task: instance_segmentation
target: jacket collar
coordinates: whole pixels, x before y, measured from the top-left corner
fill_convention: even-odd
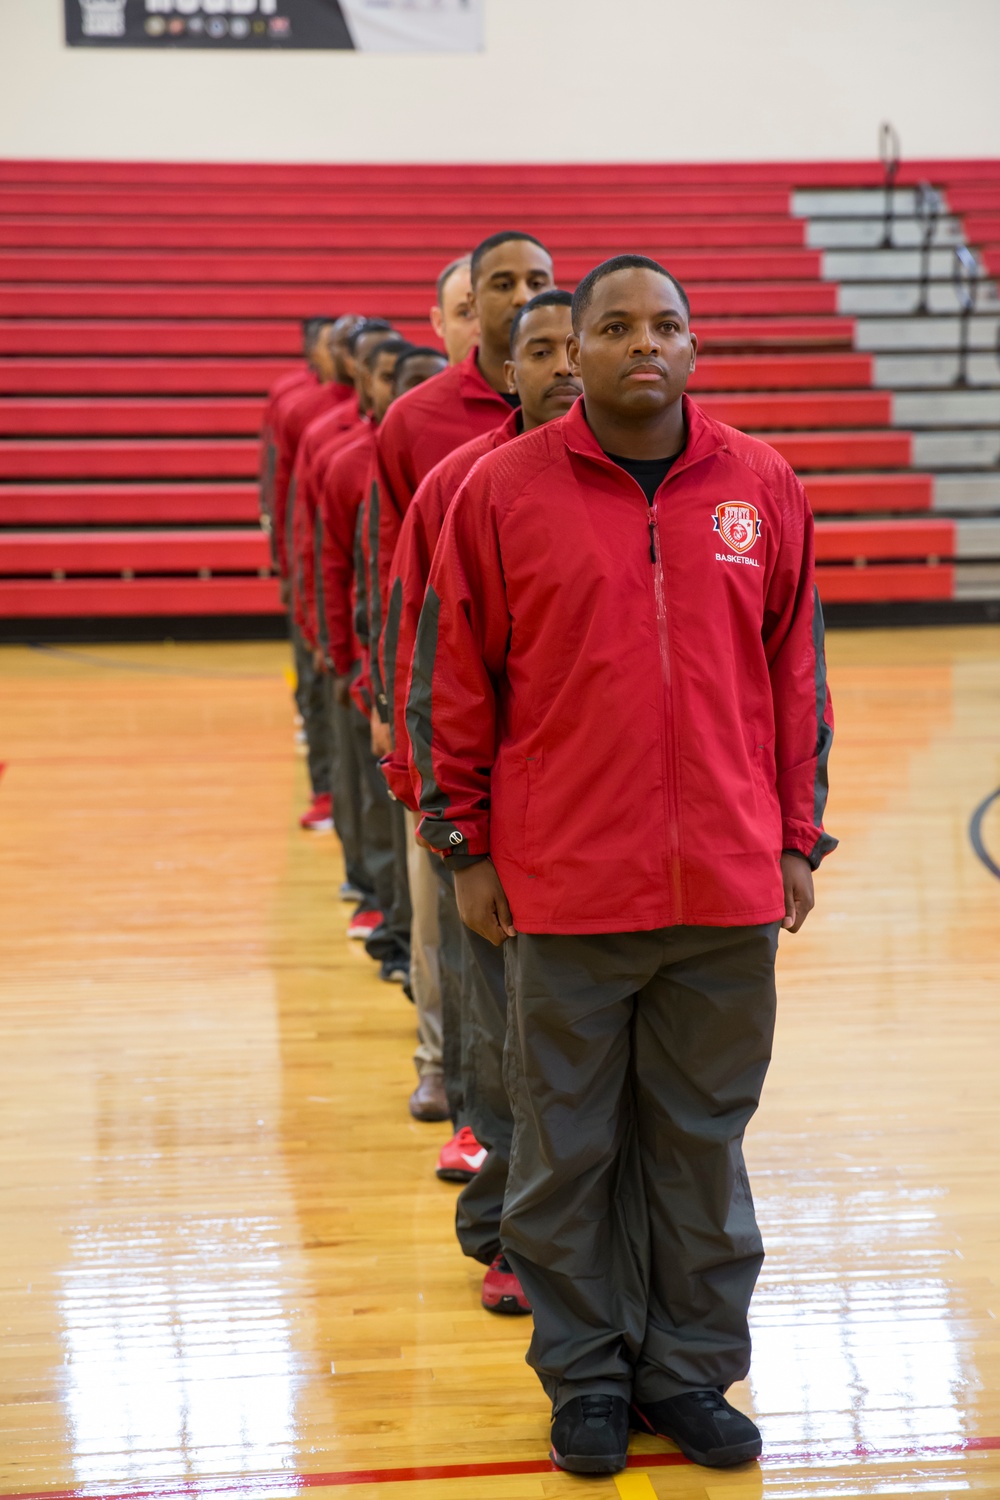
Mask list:
[[[474,346],[467,356],[454,368],[459,379],[459,389],[464,399],[479,400],[487,399],[507,411],[511,410],[508,404],[489,384],[478,367],[478,346]]]
[[[671,476],[716,453],[725,450],[727,446],[723,430],[709,415],[685,394],[682,398],[687,435],[685,447],[671,472]],[[581,396],[562,420],[564,440],[569,451],[605,464],[612,463],[601,447],[587,421],[583,396]]]
[[[493,432],[494,447],[498,447],[518,436],[520,432],[519,422],[522,410],[518,407],[510,411],[508,416]]]

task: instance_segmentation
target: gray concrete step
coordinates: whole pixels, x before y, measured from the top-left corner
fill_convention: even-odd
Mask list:
[[[987,513],[995,512],[1000,517],[1000,472],[988,473],[974,474],[939,473],[934,476],[933,487],[932,509],[938,514]]]
[[[935,354],[880,354],[875,357],[873,383],[876,387],[899,390],[909,388],[951,388],[958,370],[958,352]],[[967,377],[969,384],[976,387],[1000,389],[1000,361],[991,353],[970,355],[967,366]]]
[[[883,227],[881,218],[865,219],[817,219],[810,221],[806,229],[806,244],[809,249],[877,249],[881,247]],[[893,235],[894,245],[905,248],[918,247],[923,243],[923,229],[917,220],[909,218],[895,221]],[[963,241],[962,227],[959,220],[951,216],[943,216],[937,223],[934,241],[935,245],[952,246]]]
[[[822,189],[800,190],[793,192],[791,211],[793,216],[807,218],[842,218],[857,217],[880,218],[884,209],[885,195],[883,188],[866,189]],[[914,217],[916,193],[909,187],[893,190],[894,215]]]
[[[860,317],[856,323],[854,345],[858,352],[953,351],[958,349],[959,321],[955,316],[933,316],[911,315],[902,317],[880,318]],[[971,318],[969,326],[969,346],[971,350],[988,350],[992,359],[1000,327],[1000,316],[989,313],[977,313]]]
[[[961,519],[955,522],[956,537],[955,548],[955,556],[962,560],[990,558],[1000,562],[1000,515],[979,519]]]
[[[893,395],[893,426],[917,429],[924,428],[978,428],[993,429],[1000,433],[1000,395],[988,390],[972,391],[961,389],[941,389],[927,392],[898,392]]]
[[[917,282],[881,283],[868,285],[860,283],[839,284],[837,300],[839,313],[844,316],[869,316],[873,315],[896,316],[916,313],[920,290]],[[956,313],[959,308],[957,293],[952,283],[937,282],[930,285],[928,299],[931,313]],[[976,306],[978,311],[987,312],[1000,309],[1000,295],[992,280],[980,284]]]
[[[1000,562],[993,563],[971,563],[957,566],[955,570],[954,597],[959,600],[979,600],[1000,599]]]
[[[913,435],[912,466],[916,471],[928,471],[960,469],[995,469],[1000,463],[1000,430],[972,430],[955,432],[918,432]]]
[[[919,249],[886,249],[827,250],[823,253],[821,274],[824,280],[849,283],[868,282],[919,282],[922,275],[922,256]],[[955,264],[955,252],[947,247],[930,251],[928,272],[931,280],[952,282]]]

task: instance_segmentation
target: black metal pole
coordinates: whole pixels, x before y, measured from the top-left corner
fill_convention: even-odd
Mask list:
[[[953,271],[953,278],[959,310],[958,368],[954,384],[963,387],[968,386],[969,324],[977,299],[979,279],[979,267],[975,255],[965,244],[956,247]]]
[[[900,163],[900,142],[898,134],[890,123],[884,121],[880,127],[879,140],[880,155],[885,174],[885,191],[884,226],[882,248],[891,248],[893,244],[894,197],[894,184]]]
[[[929,292],[931,257],[936,228],[942,205],[940,194],[927,182],[921,182],[916,190],[915,209],[917,219],[922,228],[919,291],[916,312],[923,314],[929,313]]]

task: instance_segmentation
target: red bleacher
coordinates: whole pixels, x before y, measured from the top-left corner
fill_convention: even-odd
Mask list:
[[[281,606],[255,513],[256,434],[266,389],[298,359],[300,317],[351,311],[391,316],[408,335],[431,340],[426,314],[439,267],[489,232],[510,223],[535,233],[553,248],[560,284],[571,287],[595,261],[625,248],[655,255],[687,283],[702,351],[692,390],[716,417],[766,437],[801,473],[815,512],[821,592],[828,603],[952,598],[956,523],[931,515],[933,478],[914,471],[912,434],[892,425],[892,393],[873,388],[873,358],[853,350],[854,322],[838,314],[838,285],[823,278],[822,253],[807,246],[806,222],[791,212],[795,189],[878,187],[881,171],[874,163],[584,166],[261,166],[0,161],[0,620],[105,616],[278,615]],[[904,163],[899,186],[927,178],[947,190],[949,211],[967,216],[967,232],[994,274],[1000,267],[1000,164],[993,162]]]

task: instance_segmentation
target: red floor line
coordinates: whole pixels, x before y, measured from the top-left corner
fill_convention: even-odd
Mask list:
[[[298,1474],[277,1472],[176,1481],[143,1489],[120,1487],[99,1490],[86,1486],[72,1489],[0,1493],[0,1500],[182,1500],[186,1497],[239,1496],[249,1500],[276,1492],[379,1484],[562,1472],[548,1459],[501,1462],[457,1464]],[[853,1459],[861,1461],[909,1460],[960,1455],[966,1452],[1000,1451],[1000,1436],[987,1436],[950,1444],[890,1447],[861,1444],[852,1447],[766,1453],[760,1461],[766,1464],[840,1463]],[[687,1465],[691,1462],[677,1452],[632,1455],[627,1467],[640,1470]]]

